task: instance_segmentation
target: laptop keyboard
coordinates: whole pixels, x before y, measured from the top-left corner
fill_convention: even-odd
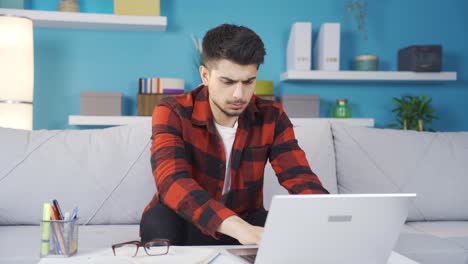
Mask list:
[[[239,256],[250,263],[254,263],[255,262],[256,254],[253,254],[249,255],[241,255]]]
[[[255,261],[258,249],[259,248],[234,248],[232,249],[227,249],[228,252],[238,257],[239,258],[241,258],[247,262],[253,264]]]

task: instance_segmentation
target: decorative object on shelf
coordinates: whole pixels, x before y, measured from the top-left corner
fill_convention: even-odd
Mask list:
[[[138,94],[137,99],[137,115],[140,116],[152,116],[153,111],[155,106],[160,103],[161,100],[167,97],[174,96],[177,94]]]
[[[346,98],[338,98],[340,99],[336,99],[336,103],[333,109],[332,113],[334,118],[352,118],[351,109]]]
[[[80,91],[80,115],[100,115],[107,116],[105,115],[114,116],[118,116],[122,115],[122,92],[85,91]]]
[[[372,55],[359,55],[361,56],[356,56],[354,60],[354,69],[352,70],[361,71],[378,71],[378,67],[379,61],[378,56]]]
[[[307,71],[311,69],[312,55],[312,23],[308,22],[297,22],[292,25],[287,45],[286,60],[287,64],[286,67],[288,71],[293,70]]]
[[[346,6],[347,14],[352,16],[354,19],[356,23],[356,27],[358,31],[359,32],[363,34],[364,40],[367,40],[368,36],[367,35],[366,21],[367,15],[368,0],[346,0]]]
[[[154,77],[156,78],[139,78],[139,89],[138,93],[141,94],[179,94],[184,93],[184,79],[170,78],[160,78]]]
[[[256,84],[255,93],[257,97],[267,100],[275,101],[274,90],[274,82],[271,80],[256,80]]]
[[[80,12],[79,6],[77,0],[63,0],[59,3],[58,7],[58,11],[65,12]]]
[[[139,16],[160,16],[160,0],[114,0],[114,15]]]
[[[320,28],[315,45],[313,52],[314,69],[324,71],[340,71],[340,33],[341,27],[339,23],[323,23]]]
[[[194,45],[195,51],[195,53],[193,57],[193,61],[195,69],[196,74],[197,73],[199,72],[199,68],[202,64],[202,39],[192,34],[191,35],[191,39]]]
[[[414,45],[416,46],[411,46],[398,50],[398,70],[401,71],[430,72],[441,72],[442,66],[442,45]]]
[[[34,79],[33,21],[30,18],[10,16],[0,16],[0,115],[0,127],[4,127],[20,129],[32,130],[33,122],[33,101]]]
[[[292,118],[315,118],[320,116],[319,109],[320,103],[320,99],[319,95],[281,95],[278,99],[282,105],[287,115]]]
[[[421,97],[417,96],[411,96],[407,95],[399,98],[393,98],[392,100],[396,107],[391,111],[396,113],[396,117],[398,124],[392,124],[388,126],[405,130],[429,131],[433,131],[432,129],[424,127],[431,123],[433,119],[437,119],[438,117],[434,115],[435,109],[431,106],[432,98],[428,98],[427,96],[423,95]]]
[[[271,80],[256,80],[256,84],[255,93],[257,95],[274,95],[274,82]]]

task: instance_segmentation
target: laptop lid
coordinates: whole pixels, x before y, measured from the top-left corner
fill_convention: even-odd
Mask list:
[[[255,260],[255,264],[274,263],[373,263],[386,263],[397,240],[403,224],[407,218],[409,205],[417,194],[339,194],[337,195],[277,195],[273,197],[272,202],[265,226],[265,231]]]

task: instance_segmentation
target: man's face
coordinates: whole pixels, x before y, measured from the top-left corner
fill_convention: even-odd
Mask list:
[[[208,86],[210,106],[215,115],[218,112],[227,118],[239,116],[246,108],[255,90],[256,78],[258,71],[256,64],[248,65],[240,65],[225,59],[222,59],[211,63],[208,69],[203,66],[200,67],[200,71],[201,77],[205,86]]]

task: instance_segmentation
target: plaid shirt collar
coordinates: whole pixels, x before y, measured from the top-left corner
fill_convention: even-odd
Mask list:
[[[214,125],[213,117],[209,101],[208,87],[202,84],[195,89],[192,93],[194,100],[192,116],[191,118],[192,124],[199,126],[206,126],[210,133],[216,133],[216,129]],[[260,112],[259,111],[255,103],[258,98],[254,95],[251,99],[247,107],[241,115],[239,116],[238,125],[241,128],[245,128],[249,126],[255,119],[256,113]]]

